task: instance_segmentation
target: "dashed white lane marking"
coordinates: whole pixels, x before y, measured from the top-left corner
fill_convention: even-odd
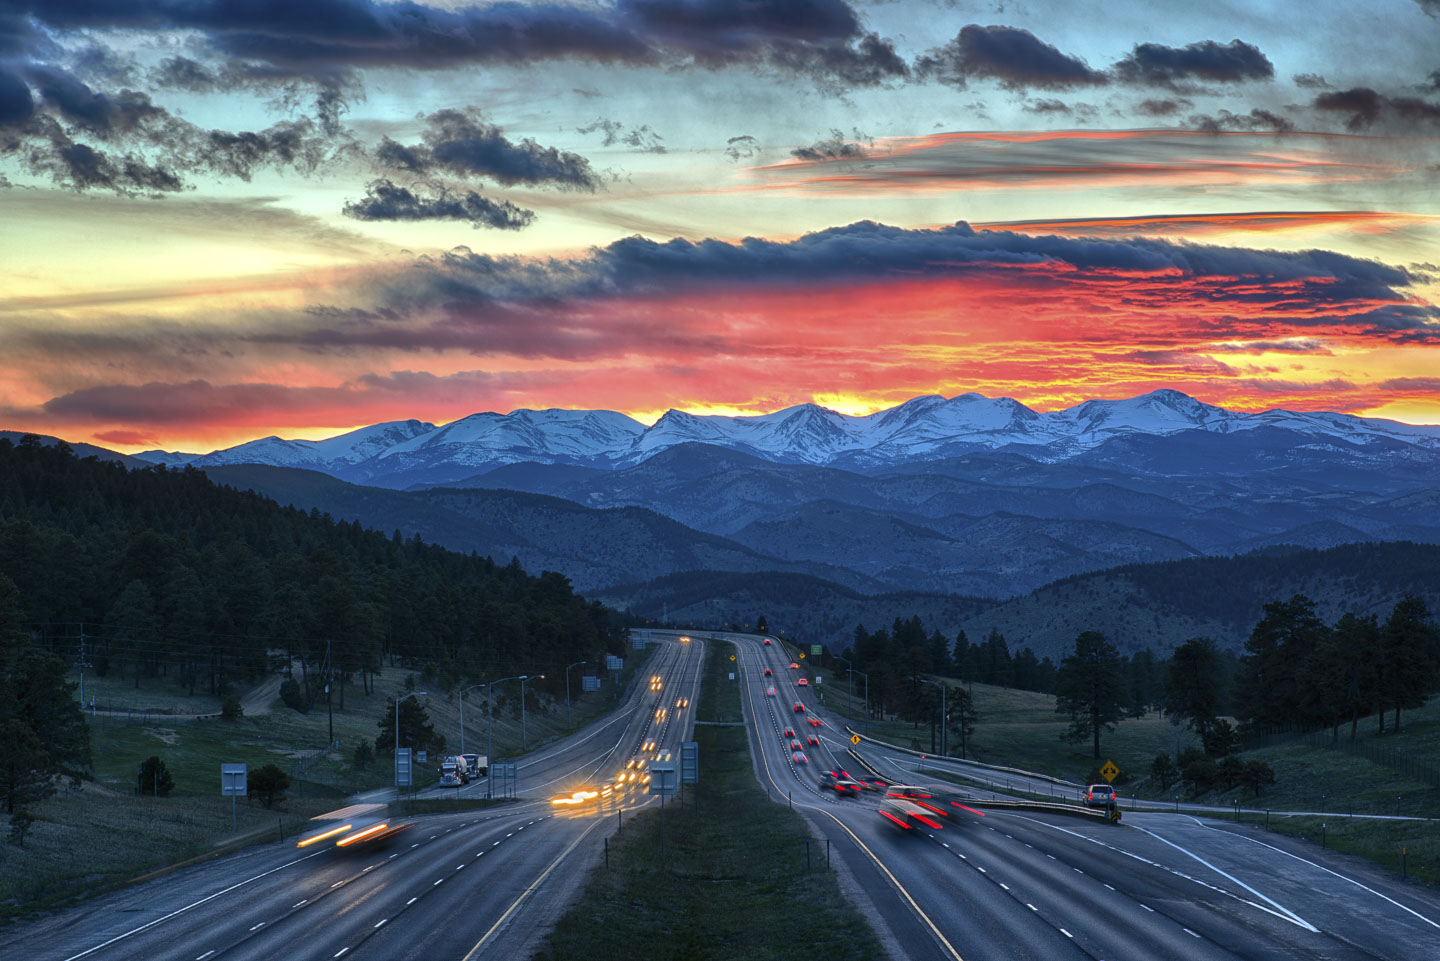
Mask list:
[[[343,948],[331,957],[333,958],[338,958],[349,951],[349,947],[348,946],[342,947]]]
[[[443,877],[439,879],[438,879],[434,882],[433,882],[432,886],[435,886],[443,882],[444,878]]]
[[[1010,889],[1008,885],[1002,882],[997,882],[1002,889],[1009,891]]]
[[[412,844],[411,847],[413,849],[419,846],[419,842]]]
[[[251,927],[249,931],[253,932],[264,926],[266,922],[262,921]]]
[[[201,955],[196,958],[196,961],[202,961],[215,953],[215,949],[213,949]]]
[[[1137,902],[1142,908],[1151,913],[1155,913],[1154,909],[1143,903]]]
[[[432,835],[428,838],[430,839],[434,839],[439,836],[437,835]]]
[[[1067,930],[1062,927],[1057,929],[1068,938],[1073,939],[1074,936]]]
[[[292,904],[292,908],[297,908],[302,906],[308,903],[309,899],[303,899],[303,900],[293,905]]]
[[[392,859],[393,859],[399,856],[398,852],[395,854],[391,854],[387,860]]]
[[[1026,907],[1033,911],[1039,911],[1032,903],[1027,902]]]
[[[413,897],[406,902],[406,906],[413,904],[419,897]]]
[[[389,919],[387,918],[380,921],[373,926],[376,930],[377,929],[387,923]]]
[[[341,886],[346,883],[345,879],[340,881],[338,881],[331,885],[331,888],[337,888]]]
[[[1201,937],[1200,935],[1188,928],[1181,928],[1186,933],[1198,939]]]
[[[981,867],[977,865],[976,870],[983,874],[988,873],[985,868]]]
[[[1104,886],[1108,889],[1112,891],[1116,890],[1113,886],[1105,882]]]

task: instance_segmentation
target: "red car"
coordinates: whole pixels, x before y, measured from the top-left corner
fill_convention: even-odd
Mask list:
[[[763,672],[764,676],[773,676],[771,668],[766,667]]]
[[[764,639],[763,643],[768,646],[769,645],[771,645],[771,641],[768,637]]]
[[[812,727],[817,727],[823,726],[823,721],[816,717],[815,718],[813,715],[807,718]]]
[[[802,676],[797,681],[798,686],[808,686],[808,682],[806,678]]]

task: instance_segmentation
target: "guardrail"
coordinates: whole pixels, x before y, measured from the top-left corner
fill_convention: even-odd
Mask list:
[[[844,729],[850,734],[883,748],[900,752],[927,760],[946,760],[982,768],[995,772],[1020,776],[1078,790],[1082,789],[1086,786],[1045,774],[972,760],[964,759],[906,748],[877,739],[846,725]]]

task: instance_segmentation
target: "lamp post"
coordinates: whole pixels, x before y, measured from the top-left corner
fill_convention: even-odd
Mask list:
[[[571,727],[571,709],[570,686],[570,671],[573,667],[585,665],[588,661],[582,660],[566,666],[565,673],[567,701],[567,729]]]
[[[395,716],[395,741],[394,745],[395,765],[395,786],[398,792],[399,785],[398,778],[398,760],[400,747],[399,730],[400,704],[411,697],[424,696],[429,692],[413,692],[397,699],[394,704]],[[413,773],[414,768],[412,763],[412,787],[414,778]]]
[[[493,764],[492,749],[493,717],[493,683],[519,679],[523,682],[526,676],[522,675],[498,679],[487,682],[487,745],[486,762],[488,766]],[[491,786],[494,779],[487,777],[487,798],[492,796]],[[523,693],[522,695],[522,710],[523,708]]]
[[[941,752],[942,756],[948,756],[946,712],[945,710],[946,694],[946,685],[938,681],[930,680],[923,678],[919,678],[921,683],[928,683],[936,686],[941,689]]]
[[[853,671],[848,670],[851,666],[851,661],[841,656],[833,654],[830,656],[847,664],[847,677],[849,684],[849,699],[853,708]]]
[[[522,752],[527,751],[526,721],[525,698],[525,683],[529,676],[521,676],[521,685],[522,745]],[[544,679],[546,675],[539,675],[534,679]]]
[[[463,707],[464,699],[465,694],[469,691],[487,685],[482,683],[469,686],[461,691],[459,697],[460,703],[459,707],[460,717],[460,754],[464,754],[464,745],[465,731]]]
[[[868,686],[868,673],[856,670],[851,667],[850,671],[854,674],[860,674],[865,680],[865,702],[866,718],[868,722],[870,716],[869,713]]]

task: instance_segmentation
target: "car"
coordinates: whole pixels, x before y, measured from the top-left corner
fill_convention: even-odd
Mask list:
[[[767,691],[767,696],[776,696],[777,692],[775,687],[770,687]]]
[[[808,720],[812,727],[817,727],[823,726],[823,721],[811,715]]]
[[[844,772],[828,771],[821,776],[821,787],[834,790],[837,794],[850,793],[860,793],[862,789],[861,785],[845,776]]]
[[[793,669],[799,670],[799,664],[795,662],[791,662],[789,666],[792,670]]]
[[[808,686],[808,682],[806,678],[802,676],[798,679],[797,684],[799,686]]]
[[[772,644],[770,638],[766,637],[763,641],[764,645],[768,646]]]
[[[801,745],[798,739],[792,739],[789,743],[792,751],[797,751],[801,749]]]
[[[792,728],[785,728],[784,731],[784,737],[788,738],[792,738],[796,736]]]
[[[795,751],[793,754],[793,760],[798,764],[807,764],[808,760],[805,754],[799,751]]]
[[[1114,788],[1108,784],[1093,784],[1088,786],[1085,797],[1085,806],[1107,808],[1117,803],[1118,799]]]
[[[819,742],[817,737],[814,734],[807,736],[807,743],[811,746],[818,746]]]
[[[798,713],[803,713],[805,710],[803,703],[797,702],[793,705],[793,710]]]
[[[764,676],[773,676],[773,672],[770,668],[766,667],[763,672]]]

